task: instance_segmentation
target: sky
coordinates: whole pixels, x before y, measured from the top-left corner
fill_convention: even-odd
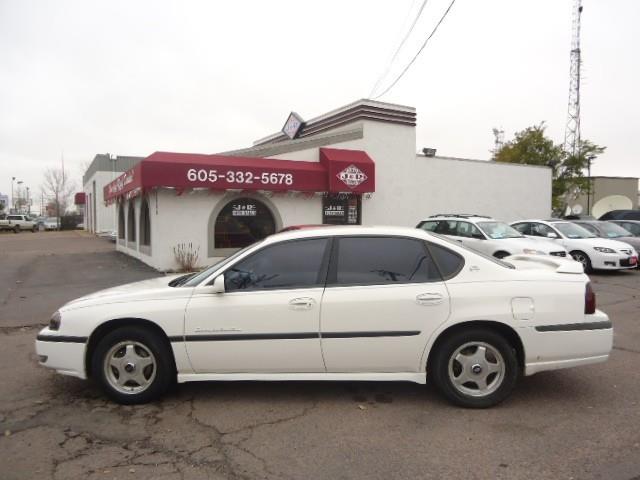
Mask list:
[[[64,164],[80,190],[82,173],[96,153],[145,156],[157,151],[212,153],[250,146],[253,141],[280,129],[290,110],[311,118],[369,95],[421,5],[422,0],[224,1],[187,1],[0,0],[0,193],[10,193],[12,176],[39,193],[44,169]],[[544,121],[550,138],[562,143],[567,113],[572,0],[457,0],[443,24],[405,76],[380,100],[412,106],[418,110],[417,149],[436,147],[439,155],[488,159],[494,142],[492,127],[503,128],[507,141],[517,131]],[[608,148],[593,166],[593,175],[640,176],[640,144],[637,140],[640,78],[640,29],[635,28],[640,14],[640,0],[583,0],[581,113],[582,137]],[[451,1],[429,0],[412,34],[380,85],[388,86],[410,60]]]

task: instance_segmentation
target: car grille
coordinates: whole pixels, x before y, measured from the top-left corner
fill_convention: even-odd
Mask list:
[[[550,252],[550,255],[555,256],[562,257],[566,257],[566,252],[564,251],[557,251],[553,252]]]

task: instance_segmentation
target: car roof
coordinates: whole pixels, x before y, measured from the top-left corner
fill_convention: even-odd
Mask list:
[[[400,236],[427,239],[434,238],[429,233],[421,229],[404,227],[386,226],[324,226],[326,227],[300,229],[277,233],[269,236],[265,239],[265,243],[273,243],[288,240],[319,237],[336,236],[364,236],[368,235],[377,236]]]
[[[555,218],[550,218],[552,219],[529,219],[519,220],[512,222],[511,223],[511,224],[522,223],[529,223],[533,222],[542,223],[572,223],[572,221],[571,220],[567,220]]]
[[[459,221],[464,220],[473,222],[476,221],[499,221],[491,217],[472,214],[436,214],[423,219],[421,222],[443,220]]]

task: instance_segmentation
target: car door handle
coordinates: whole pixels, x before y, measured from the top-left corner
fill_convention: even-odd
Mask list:
[[[424,293],[416,296],[416,300],[419,305],[426,305],[424,306],[433,305],[438,305],[444,301],[444,295],[437,293]]]
[[[298,297],[300,298],[295,298],[289,301],[289,305],[291,309],[296,310],[307,310],[312,308],[316,302],[313,298],[307,297]]]

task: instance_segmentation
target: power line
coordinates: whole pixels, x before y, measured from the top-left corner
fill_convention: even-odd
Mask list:
[[[395,51],[392,57],[388,63],[384,71],[378,78],[376,82],[369,95],[370,98],[377,89],[382,80],[387,76],[389,72],[391,67],[396,59],[400,51],[411,34],[421,15],[428,1],[429,0],[423,0],[423,1],[412,24]]]
[[[373,98],[374,100],[380,98],[393,88],[404,75],[412,65],[423,50],[429,41],[433,36],[450,11],[456,0],[452,0],[445,12],[429,35],[424,42],[418,51],[406,67],[402,71],[394,81],[380,94]]]

